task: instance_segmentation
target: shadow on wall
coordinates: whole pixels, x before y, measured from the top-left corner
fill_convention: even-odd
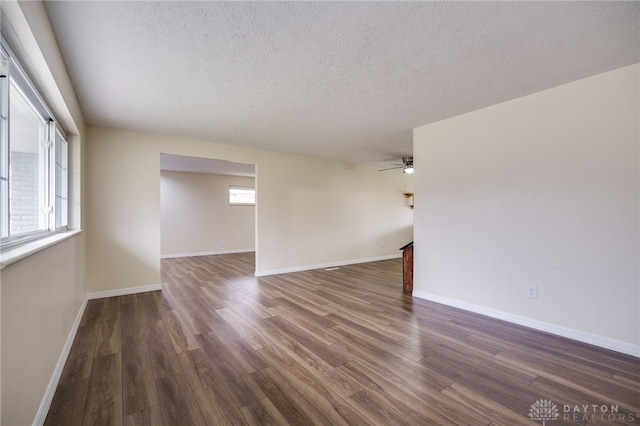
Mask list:
[[[98,242],[90,245],[96,253],[91,257],[100,259],[100,263],[87,270],[92,272],[89,277],[89,292],[91,293],[148,286],[160,284],[160,271],[159,246],[157,255],[153,253],[149,254],[145,249],[144,243],[140,245],[140,253],[132,251],[130,242],[121,243],[114,237],[113,232],[105,233],[98,230],[93,230],[91,238]],[[108,282],[102,277],[109,277]]]

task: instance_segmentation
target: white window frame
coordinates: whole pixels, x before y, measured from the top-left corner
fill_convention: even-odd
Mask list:
[[[9,92],[9,56],[3,45],[0,45],[0,238],[9,234],[9,206],[8,202],[9,196],[9,162],[7,153],[9,152],[8,141],[8,96],[3,95]]]
[[[68,230],[69,217],[68,204],[69,183],[68,168],[69,161],[67,133],[57,121],[29,78],[4,38],[2,37],[0,48],[0,57],[2,68],[0,80],[0,249],[5,250],[14,248],[59,232],[64,232]],[[39,230],[11,235],[10,224],[10,159],[11,145],[9,128],[10,106],[10,87],[11,81],[24,94],[26,99],[42,118],[46,127],[45,136],[41,142],[44,149],[44,158],[40,166],[44,177],[40,193],[42,197],[41,207],[44,211],[43,221]],[[56,155],[66,153],[65,168],[57,173]],[[67,207],[56,211],[56,197],[64,196]],[[64,182],[62,186],[55,183],[58,178]],[[67,212],[65,217],[59,217],[63,212]]]
[[[57,232],[63,232],[68,230],[69,220],[69,146],[68,139],[57,127],[55,130],[55,153],[52,157],[53,181],[54,190],[52,194],[52,205],[56,211],[53,220],[53,226]]]
[[[240,186],[229,186],[229,205],[234,206],[255,206],[256,194],[255,189],[254,187]],[[252,191],[253,193],[253,197],[254,201],[252,202],[234,202],[232,198],[233,198],[232,193],[235,190],[248,191]]]

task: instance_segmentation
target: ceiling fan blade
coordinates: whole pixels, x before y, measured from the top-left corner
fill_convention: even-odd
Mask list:
[[[399,167],[394,167],[383,169],[377,170],[380,171],[385,171],[395,169],[399,169],[404,168],[404,165]]]

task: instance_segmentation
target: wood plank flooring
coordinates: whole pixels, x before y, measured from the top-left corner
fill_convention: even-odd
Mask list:
[[[331,271],[319,270],[255,278],[253,253],[162,260],[162,291],[89,301],[46,420],[46,425],[505,425],[536,424],[640,424],[640,360],[635,358],[402,294],[401,259],[347,266]],[[548,399],[559,409],[557,419],[551,410],[530,418],[531,404]]]

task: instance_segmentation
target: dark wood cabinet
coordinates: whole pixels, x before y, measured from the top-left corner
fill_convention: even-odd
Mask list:
[[[403,251],[403,292],[411,294],[413,290],[413,241],[399,249]]]

